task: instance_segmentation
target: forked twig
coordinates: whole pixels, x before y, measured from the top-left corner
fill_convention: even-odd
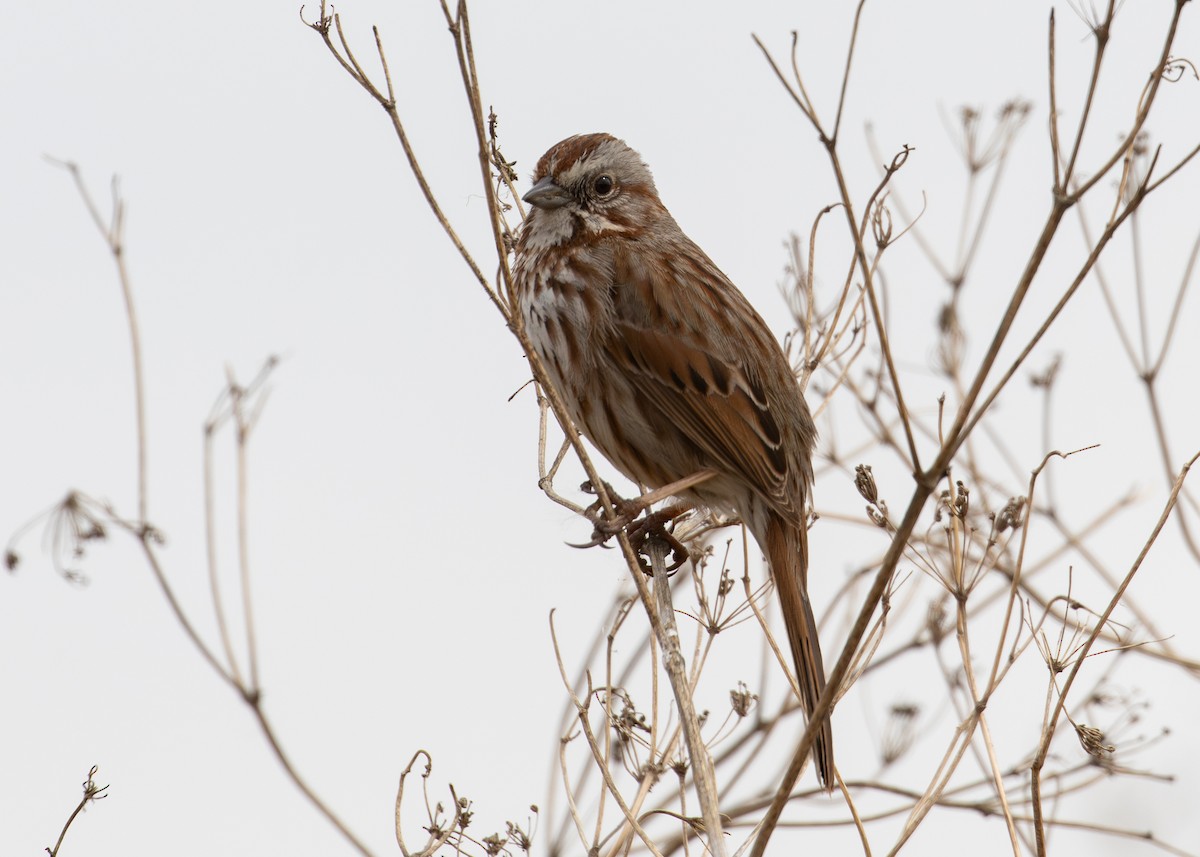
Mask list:
[[[89,804],[103,799],[107,796],[106,792],[109,786],[98,786],[94,779],[98,770],[98,766],[92,766],[89,770],[87,777],[83,784],[83,796],[67,819],[53,847],[48,847],[44,849],[50,857],[57,857],[69,829],[74,821],[86,808]]]
[[[176,619],[193,646],[210,666],[250,707],[275,756],[295,785],[318,811],[336,828],[356,851],[365,855],[371,854],[345,824],[316,794],[293,766],[263,710],[257,672],[257,657],[249,595],[249,569],[246,545],[246,492],[244,451],[261,405],[261,398],[248,411],[242,410],[243,399],[234,394],[231,413],[237,428],[235,442],[239,450],[238,487],[238,517],[240,572],[250,672],[248,683],[242,678],[235,661],[229,631],[215,578],[210,581],[222,644],[229,661],[225,665],[199,634],[183,607],[167,577],[158,552],[161,535],[149,522],[145,481],[147,454],[145,430],[145,397],[140,340],[132,294],[126,270],[122,231],[124,203],[114,189],[113,217],[107,224],[101,219],[77,167],[65,162],[54,162],[69,169],[94,222],[104,237],[118,270],[126,306],[127,321],[134,353],[135,403],[138,425],[138,453],[139,469],[138,520],[126,520],[109,510],[110,522],[128,533],[137,543]],[[205,508],[212,511],[211,497],[206,497]],[[273,360],[258,377],[264,380]],[[231,380],[231,389],[241,389]],[[215,568],[210,565],[210,574],[215,574]]]

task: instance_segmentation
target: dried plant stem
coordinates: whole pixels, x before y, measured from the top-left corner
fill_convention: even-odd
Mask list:
[[[1058,192],[1052,200],[1049,213],[1024,269],[1014,288],[1008,305],[969,387],[961,399],[954,421],[933,464],[917,476],[917,484],[907,510],[831,675],[827,689],[813,711],[810,723],[820,723],[831,707],[836,690],[846,678],[852,658],[908,540],[911,536],[918,517],[938,481],[978,421],[1015,370],[1015,365],[976,411],[975,404],[1038,271],[1064,215],[1098,179],[1098,175],[1070,197]],[[799,745],[764,820],[752,857],[762,857],[771,833],[776,825],[813,742],[815,731],[810,725]],[[1138,126],[1144,121],[1154,99],[1160,72],[1156,73],[1139,107]],[[1162,69],[1169,54],[1182,4],[1179,3],[1164,41]],[[1152,187],[1144,184],[1135,199],[1111,228],[1115,229]],[[1086,274],[1103,246],[1094,249],[1085,266]],[[1081,122],[1074,149],[1078,150],[1085,127]],[[1101,175],[1121,158],[1114,156],[1102,170]],[[1059,305],[1073,295],[1077,284],[1073,284]],[[767,55],[781,82],[784,77]],[[862,244],[859,234],[855,239],[860,253]],[[865,275],[870,269],[860,262]],[[1043,331],[1056,316],[1056,312],[1047,322]]]
[[[309,785],[294,766],[267,717],[262,705],[261,696],[246,699],[261,730],[277,760],[293,783],[311,804],[342,836],[354,850],[365,857],[371,857],[372,852],[326,804]]]
[[[89,804],[107,797],[106,792],[108,786],[98,786],[94,779],[98,770],[98,766],[92,766],[89,770],[87,777],[83,784],[83,796],[67,819],[53,847],[44,849],[50,857],[57,857],[70,827],[75,820]]]
[[[103,236],[114,262],[122,295],[130,341],[134,387],[137,469],[137,496],[138,521],[144,525],[148,519],[147,440],[144,377],[140,332],[124,250],[124,201],[120,194],[116,176],[111,181],[112,213],[107,222],[101,215],[76,163],[47,157],[48,162],[69,172],[80,196],[94,224]]]
[[[1137,192],[1134,198],[1107,227],[1070,284],[1035,332],[997,382],[963,428],[956,423],[956,428],[966,436],[970,436],[975,427],[1025,360],[1057,319],[1067,304],[1074,296],[1120,226],[1141,203],[1153,188],[1144,184]],[[1048,232],[1044,230],[1045,247],[1039,241],[1039,264],[1049,246],[1049,240],[1057,229],[1065,210],[1057,199],[1053,206],[1051,218],[1047,223]],[[981,383],[972,386],[968,399],[973,405],[982,387]],[[1021,281],[1026,283],[1020,294],[1021,300],[1028,289],[1028,284],[1024,276]],[[1014,316],[1021,301],[1009,304]],[[988,370],[996,355],[989,351]],[[1005,337],[1011,324],[1006,312],[1008,324],[1003,326]],[[985,376],[982,370],[975,378],[981,382]],[[1027,270],[1030,283],[1036,270]],[[997,354],[1000,341],[993,340]],[[963,419],[964,411],[960,408],[959,420]]]
[[[1179,497],[1190,469],[1200,458],[1199,451],[1183,465],[1175,481],[1171,492],[1161,514],[1154,527],[1118,588],[1114,593],[1103,613],[1095,619],[1092,630],[1083,644],[1074,654],[1074,662],[1047,718],[1030,773],[1034,815],[1035,835],[1038,857],[1046,857],[1045,831],[1041,795],[1041,772],[1049,752],[1050,745],[1056,731],[1059,717],[1065,713],[1066,699],[1092,647],[1125,593],[1170,517]]]
[[[112,520],[136,540],[158,585],[181,628],[205,661],[251,708],[263,734],[288,776],[313,805],[346,839],[360,854],[371,854],[312,790],[293,767],[262,709],[256,666],[257,658],[249,596],[249,574],[246,514],[245,447],[257,412],[247,416],[241,409],[243,390],[231,380],[227,393],[235,402],[233,409],[237,430],[235,439],[238,459],[238,498],[237,509],[243,610],[250,668],[249,684],[243,681],[237,669],[218,587],[210,580],[222,643],[229,660],[228,665],[222,663],[209,645],[202,639],[184,610],[167,578],[156,548],[161,539],[158,531],[149,522],[147,496],[145,489],[147,446],[145,431],[145,398],[140,339],[133,298],[126,269],[122,234],[124,205],[114,183],[113,216],[107,224],[102,220],[76,164],[53,161],[69,171],[94,222],[104,237],[117,268],[125,302],[127,321],[134,356],[135,406],[137,415],[139,476],[138,519],[131,522],[112,515]],[[210,513],[213,508],[212,496],[205,496],[205,507]],[[258,380],[262,379],[274,362],[269,360]],[[210,520],[205,526],[211,536],[214,531]],[[206,476],[206,486],[211,489],[212,479]],[[210,565],[210,575],[215,575],[215,569]]]
[[[135,410],[137,417],[138,459],[139,463],[138,518],[132,522],[121,519],[114,520],[137,540],[172,611],[186,635],[208,663],[228,683],[236,685],[230,672],[223,666],[197,632],[179,602],[164,573],[154,548],[159,535],[148,522],[147,495],[144,489],[147,453],[145,430],[145,401],[140,336],[132,293],[126,269],[123,239],[123,220],[124,204],[114,178],[112,187],[113,199],[113,214],[108,222],[104,221],[76,164],[49,158],[52,163],[65,169],[70,173],[83,202],[97,228],[103,237],[116,266],[126,310],[126,320],[132,345],[134,378]]]
[[[719,796],[711,757],[704,743],[692,698],[692,684],[687,675],[685,662],[680,647],[679,633],[674,618],[670,584],[666,569],[666,558],[670,549],[667,542],[651,536],[647,548],[653,574],[656,607],[664,633],[660,639],[662,647],[662,662],[679,708],[685,742],[689,754],[694,784],[701,809],[704,827],[710,854],[714,857],[724,857],[726,851],[719,807]]]
[[[1001,660],[1006,645],[1007,635],[1012,623],[1012,617],[1020,595],[1025,554],[1027,549],[1031,515],[1027,514],[1021,524],[1021,537],[1016,558],[1010,577],[1009,597],[1006,604],[1004,618],[1001,624],[990,675],[988,681],[989,691],[997,686],[1001,668]],[[1031,472],[1026,495],[1026,502],[1029,507],[1033,506],[1038,478],[1053,457],[1066,458],[1073,454],[1053,450],[1045,455],[1039,465]]]
[[[328,14],[327,0],[321,1],[318,21],[307,25],[321,36],[329,52],[344,70],[386,110],[410,169],[430,210],[494,306],[507,318],[509,311],[502,297],[495,291],[443,211],[432,188],[425,176],[398,111],[392,82],[378,29],[374,29],[375,45],[384,73],[386,94],[377,88],[355,57],[343,32],[339,14]],[[337,32],[339,43],[335,44],[331,35],[331,29]]]
[[[401,815],[407,779],[419,759],[423,757],[426,763],[422,777],[426,782],[432,770],[432,758],[426,750],[418,750],[400,775],[394,810],[394,827],[397,844],[404,857],[430,857],[443,847],[458,828],[464,806],[459,800],[453,785],[449,786],[451,801],[454,808],[453,818],[439,829],[431,824],[426,844],[417,852],[410,851],[404,839]]]
[[[908,442],[911,468],[916,472],[921,469],[901,386],[874,286],[873,267],[868,260],[865,246],[866,218],[870,216],[873,203],[883,192],[892,177],[903,165],[910,150],[906,148],[895,157],[864,208],[863,223],[859,223],[837,150],[837,129],[840,124],[864,0],[859,0],[845,64],[835,126],[832,134],[826,131],[805,91],[795,58],[797,43],[793,33],[792,67],[797,89],[792,87],[768,50],[757,36],[752,37],[779,80],[795,101],[818,135],[827,153],[831,170],[838,187],[839,201],[844,211],[854,248],[851,273],[856,265],[861,272],[880,343],[880,349],[896,399]],[[814,359],[819,361],[824,353],[820,351]]]
[[[571,781],[566,751],[569,745],[570,735],[563,738],[560,742],[558,757],[558,765],[568,805],[568,817],[573,824],[578,838],[580,842],[587,843],[588,839],[582,813],[577,804],[575,787]]]
[[[561,679],[571,698],[581,730],[585,737],[594,760],[609,793],[617,803],[627,822],[655,857],[663,857],[661,852],[638,821],[636,816],[625,802],[620,790],[614,781],[605,757],[588,720],[589,703],[585,703],[575,691],[567,676],[554,628],[554,616],[552,611],[550,616],[551,636],[554,643],[554,649]],[[584,699],[592,700],[592,689],[589,684]]]
[[[249,557],[249,537],[247,487],[247,449],[253,424],[244,411],[244,392],[230,373],[228,378],[235,435],[236,512],[237,530],[237,556],[239,577],[241,585],[241,600],[249,676],[249,687],[256,696],[260,688]]]
[[[459,0],[456,13],[452,16],[444,0],[440,0],[444,15],[455,43],[463,85],[464,92],[467,96],[477,143],[482,186],[484,190],[501,281],[507,287],[511,282],[511,274],[508,265],[508,252],[505,241],[506,228],[501,209],[492,180],[491,154],[487,142],[486,119],[483,109],[471,37],[470,22],[466,0]],[[511,297],[506,290],[503,301],[508,315],[513,315]]]
[[[1175,0],[1175,9],[1168,25],[1159,59],[1151,73],[1139,101],[1131,127],[1108,160],[1090,174],[1088,179],[1079,183],[1070,195],[1072,202],[1077,201],[1101,180],[1130,150],[1148,118],[1164,74],[1170,64],[1172,51],[1181,15],[1188,0]],[[1086,123],[1092,102],[1101,59],[1108,39],[1112,21],[1116,11],[1115,0],[1110,0],[1104,21],[1093,29],[1097,42],[1097,52],[1095,68],[1068,167],[1058,188],[1059,192],[1065,194],[1065,188],[1072,183],[1074,163],[1082,144]]]
[[[1014,857],[1021,857],[1021,845],[1014,822],[1003,781],[1003,773],[985,711],[990,701],[990,690],[981,694],[974,670],[970,647],[965,597],[957,601],[956,622],[956,631],[969,692],[978,716],[975,721],[981,731],[997,799],[1000,805],[1013,851]]]
[[[214,441],[217,424],[215,415],[210,415],[204,426],[203,454],[205,542],[206,564],[210,588],[210,595],[218,631],[230,679],[235,687],[244,686],[244,681],[233,646],[232,637],[226,614],[218,570],[217,549],[216,498],[214,456]],[[224,392],[218,403],[223,403],[225,399]]]

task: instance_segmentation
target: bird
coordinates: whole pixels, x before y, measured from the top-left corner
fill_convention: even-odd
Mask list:
[[[791,364],[769,327],[735,285],[683,231],[661,201],[650,170],[639,154],[623,141],[605,132],[570,136],[550,148],[536,164],[532,187],[521,197],[530,206],[515,245],[512,292],[522,325],[577,430],[623,475],[647,489],[661,488],[708,469],[713,475],[679,493],[685,503],[740,517],[765,555],[780,603],[803,708],[810,716],[826,683],[815,618],[807,590],[808,550],[807,504],[813,480],[812,456],[818,432]],[[818,779],[828,791],[835,785],[832,728],[828,716],[818,727],[813,752]]]

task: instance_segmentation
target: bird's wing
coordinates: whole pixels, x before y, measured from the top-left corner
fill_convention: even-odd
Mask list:
[[[695,245],[689,241],[675,253],[654,252],[655,265],[648,264],[638,250],[616,254],[613,292],[614,325],[609,345],[611,359],[637,384],[638,390],[721,470],[737,474],[775,506],[796,513],[796,484],[802,492],[805,479],[795,472],[800,441],[794,436],[799,427],[786,423],[798,415],[799,388],[784,355],[766,325],[744,297]],[[791,392],[794,387],[795,402],[780,401]],[[785,390],[783,396],[768,389]]]

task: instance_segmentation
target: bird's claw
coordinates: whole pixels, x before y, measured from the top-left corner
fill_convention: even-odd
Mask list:
[[[670,563],[666,565],[665,571],[670,575],[681,567],[690,559],[690,554],[687,548],[661,523],[656,524],[653,528],[644,529],[645,521],[655,516],[650,515],[634,528],[640,532],[639,540],[634,541],[634,536],[630,536],[631,540],[637,553],[639,564],[643,572],[648,575],[653,575],[653,570],[646,559],[651,541],[655,539],[661,539],[670,549]]]
[[[593,524],[593,531],[591,541],[585,544],[572,546],[584,548],[603,544],[618,533],[627,528],[632,521],[642,512],[645,506],[636,500],[630,501],[617,494],[608,482],[602,482],[604,492],[608,497],[616,517],[611,520],[606,516],[602,500],[599,498],[584,510],[584,514]],[[600,493],[588,479],[580,485],[580,491],[597,497]]]
[[[599,546],[607,549],[612,547],[608,542],[611,538],[613,534],[605,534],[594,528],[590,541],[583,543],[577,543],[565,542],[567,546],[578,549],[586,549]]]

